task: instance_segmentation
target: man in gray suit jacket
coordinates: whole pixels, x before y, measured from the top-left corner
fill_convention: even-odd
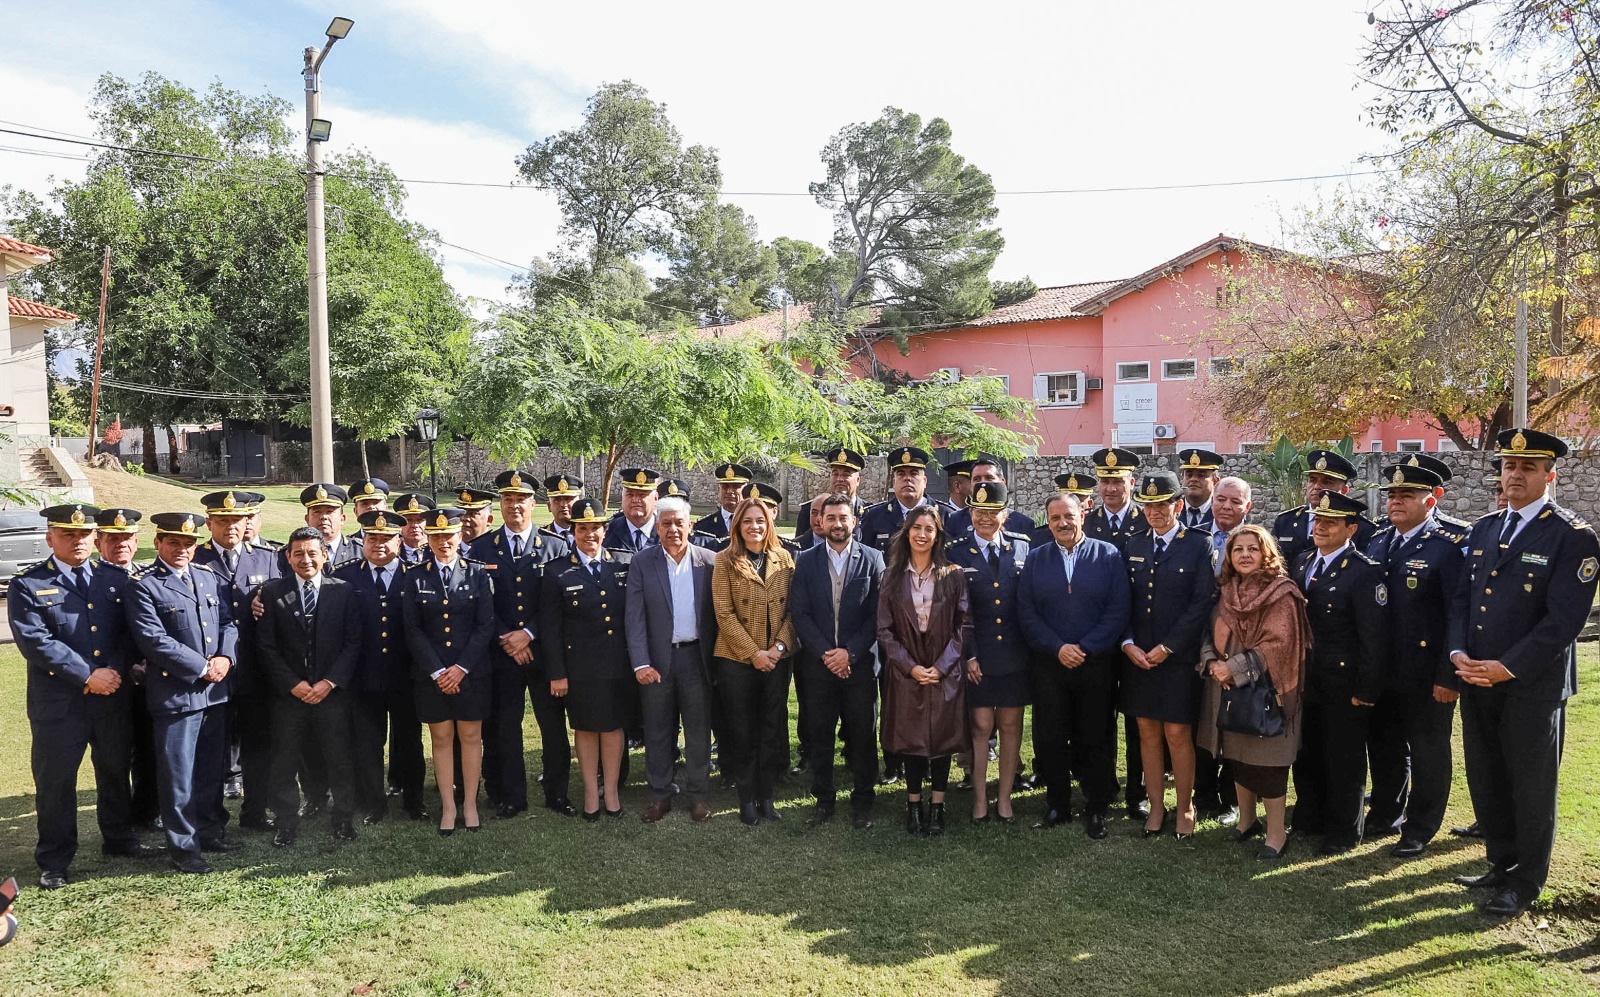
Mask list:
[[[650,798],[642,821],[655,824],[670,811],[675,747],[680,718],[684,735],[685,791],[691,802],[690,819],[698,824],[709,818],[710,758],[710,661],[716,638],[716,625],[710,587],[716,555],[710,550],[689,544],[692,523],[689,503],[680,497],[661,498],[656,510],[658,544],[645,547],[634,556],[628,573],[625,621],[630,660],[641,689],[646,769]]]

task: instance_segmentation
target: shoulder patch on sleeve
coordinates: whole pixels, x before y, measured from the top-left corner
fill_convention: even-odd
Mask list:
[[[1600,562],[1592,556],[1584,559],[1580,564],[1577,571],[1577,575],[1580,582],[1587,583],[1593,581],[1600,572]]]
[[[1375,588],[1374,593],[1377,605],[1382,606],[1386,606],[1388,601],[1388,592],[1387,585],[1383,583],[1379,583]]]

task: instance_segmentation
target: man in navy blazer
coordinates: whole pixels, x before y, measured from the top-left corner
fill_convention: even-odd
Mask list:
[[[132,723],[127,633],[122,603],[130,579],[115,566],[88,563],[94,544],[96,507],[74,504],[40,510],[48,523],[46,538],[54,556],[29,567],[11,581],[8,594],[10,628],[27,665],[27,710],[32,736],[32,766],[36,792],[38,839],[35,854],[42,889],[61,888],[77,848],[77,776],[86,749],[90,751],[96,777],[96,812],[105,854],[142,855],[153,852],[139,842],[133,826],[129,773]]]
[[[1053,541],[1029,552],[1018,586],[1018,616],[1033,657],[1029,676],[1034,705],[1033,729],[1035,765],[1047,787],[1047,810],[1036,827],[1052,827],[1071,819],[1071,777],[1077,774],[1085,798],[1087,835],[1096,840],[1106,838],[1105,815],[1117,787],[1112,726],[1115,656],[1130,617],[1130,591],[1122,557],[1113,544],[1084,536],[1082,499],[1070,493],[1060,493],[1047,501],[1046,517]]]
[[[847,758],[854,782],[851,794],[852,825],[859,830],[870,826],[877,770],[874,712],[877,695],[875,652],[877,602],[884,565],[882,553],[854,539],[857,524],[852,496],[840,491],[822,500],[822,541],[799,553],[790,585],[790,614],[800,646],[797,665],[803,712],[809,724],[806,741],[811,751],[812,790],[816,800],[815,821],[824,823],[833,816],[835,805],[833,770],[834,732],[843,720]]]
[[[658,544],[647,546],[634,556],[629,567],[624,615],[629,659],[640,690],[645,748],[645,766],[650,799],[643,814],[644,823],[657,823],[671,808],[674,755],[680,721],[684,735],[685,793],[690,801],[690,819],[698,824],[709,818],[710,765],[711,659],[716,637],[716,619],[710,592],[716,553],[688,541],[692,531],[690,504],[682,497],[665,497],[656,505]]]
[[[199,522],[193,514],[172,512],[153,514],[158,562],[134,583],[125,604],[134,642],[147,661],[146,690],[154,724],[163,818],[172,865],[182,873],[201,874],[211,871],[200,853],[233,851],[222,839],[227,815],[223,805],[223,779],[226,760],[225,705],[230,695],[232,662],[236,659],[237,632],[232,613],[230,584],[211,570],[192,563]]]

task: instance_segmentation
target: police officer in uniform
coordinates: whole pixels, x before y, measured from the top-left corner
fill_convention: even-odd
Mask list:
[[[1089,474],[1074,472],[1066,472],[1055,476],[1054,480],[1058,493],[1074,495],[1079,501],[1086,517],[1093,510],[1095,481]],[[1030,528],[1027,535],[1031,546],[1035,548],[1053,542],[1053,535],[1047,523],[1041,523]]]
[[[943,467],[947,478],[947,498],[957,512],[966,509],[972,490],[972,471],[975,461],[970,459],[951,462]]]
[[[581,478],[570,474],[556,474],[545,479],[546,506],[553,520],[550,524],[540,528],[540,534],[563,540],[570,546],[573,538],[570,511],[573,503],[583,495],[584,483]]]
[[[619,514],[609,521],[603,539],[603,545],[607,550],[632,552],[660,542],[655,533],[654,507],[658,497],[657,489],[662,479],[661,473],[649,468],[625,468],[620,473],[623,490]]]
[[[388,812],[384,781],[384,749],[391,718],[396,733],[389,748],[403,809],[414,819],[428,819],[422,799],[424,772],[420,730],[411,682],[410,659],[403,634],[398,585],[407,567],[399,558],[400,534],[407,520],[390,510],[372,509],[358,516],[364,558],[338,568],[334,576],[350,585],[361,626],[360,653],[355,671],[349,683],[353,795],[355,809],[361,812],[363,825],[378,824]]]
[[[1591,527],[1551,500],[1548,490],[1567,445],[1556,436],[1519,427],[1499,434],[1498,445],[1507,509],[1480,519],[1469,532],[1463,583],[1457,587],[1449,622],[1450,658],[1463,685],[1461,702],[1467,783],[1485,840],[1490,869],[1481,876],[1458,878],[1461,885],[1494,891],[1483,909],[1494,916],[1512,916],[1532,904],[1546,882],[1555,832],[1557,785],[1566,703],[1577,687],[1574,643],[1587,619],[1600,573],[1600,546]]]
[[[741,499],[743,487],[751,482],[752,473],[748,466],[738,463],[722,463],[712,470],[718,486],[718,508],[695,522],[692,531],[694,535],[725,540],[729,536],[732,512]]]
[[[628,569],[633,551],[607,549],[602,544],[608,521],[599,505],[589,498],[574,502],[571,513],[576,535],[574,547],[565,557],[546,566],[541,582],[539,618],[540,647],[552,696],[560,700],[575,696],[574,709],[617,724],[584,730],[575,716],[585,799],[582,815],[586,821],[598,821],[602,810],[611,818],[620,818],[623,811],[616,794],[625,746],[623,728],[639,722],[638,690],[626,647],[625,604]]]
[[[1411,460],[1383,468],[1382,486],[1387,496],[1388,524],[1377,532],[1366,552],[1384,568],[1389,601],[1389,669],[1386,683],[1373,710],[1367,741],[1372,775],[1371,805],[1365,821],[1367,838],[1399,833],[1402,837],[1390,854],[1403,860],[1420,856],[1440,828],[1448,800],[1452,775],[1451,730],[1460,684],[1448,659],[1446,627],[1463,560],[1458,538],[1434,517],[1439,475]]]
[[[1315,449],[1307,453],[1308,470],[1305,489],[1306,504],[1279,514],[1273,522],[1272,534],[1279,547],[1286,565],[1293,565],[1303,552],[1314,546],[1311,536],[1314,519],[1312,510],[1324,492],[1347,493],[1355,473],[1355,465],[1335,451]],[[1353,542],[1358,550],[1365,550],[1376,530],[1376,525],[1363,515],[1356,515],[1355,520],[1357,527]]]
[[[335,568],[350,560],[359,559],[361,550],[341,533],[346,519],[345,508],[349,500],[347,493],[335,484],[315,483],[306,487],[300,494],[300,500],[305,510],[305,522],[323,534],[328,556],[322,573],[331,576]],[[285,552],[279,548],[279,577],[285,577],[293,573],[288,564]]]
[[[493,521],[493,506],[497,498],[497,492],[464,485],[455,490],[451,505],[461,512],[461,542],[464,549],[489,531]]]
[[[1211,496],[1220,478],[1219,471],[1222,464],[1222,456],[1210,450],[1198,448],[1186,448],[1178,451],[1178,456],[1184,502],[1178,518],[1179,524],[1189,529],[1201,529],[1211,533],[1214,520],[1211,508]]]
[[[1121,448],[1102,448],[1091,456],[1098,484],[1099,496],[1095,507],[1085,513],[1083,531],[1086,536],[1108,542],[1122,552],[1129,537],[1149,533],[1149,526],[1137,505],[1129,501],[1133,478],[1140,464],[1139,455]]]
[[[1440,479],[1440,484],[1434,490],[1435,503],[1432,516],[1436,524],[1434,530],[1452,539],[1458,546],[1464,542],[1466,535],[1471,527],[1470,523],[1446,514],[1438,503],[1443,499],[1446,488],[1454,475],[1450,465],[1436,457],[1422,453],[1408,454],[1404,463],[1410,466],[1423,468],[1436,474]],[[1380,523],[1380,527],[1388,524]]]
[[[1294,815],[1295,833],[1321,835],[1323,842],[1318,855],[1335,855],[1351,850],[1362,841],[1367,733],[1373,706],[1385,684],[1388,666],[1387,619],[1388,590],[1382,565],[1360,551],[1356,539],[1365,504],[1339,491],[1324,489],[1313,507],[1313,547],[1300,555],[1289,570],[1306,595],[1313,650],[1307,671],[1301,748],[1292,769],[1297,797]]]
[[[393,510],[404,518],[405,525],[401,532],[400,562],[408,567],[419,564],[428,557],[428,549],[425,529],[427,514],[437,507],[432,497],[414,492],[408,492],[392,497]]]
[[[66,886],[68,868],[77,850],[77,775],[86,749],[90,752],[96,778],[96,814],[106,855],[142,856],[159,853],[140,843],[133,824],[129,777],[131,727],[128,643],[123,603],[130,579],[121,569],[89,564],[96,524],[96,507],[74,503],[42,509],[52,556],[25,569],[11,581],[7,595],[11,632],[27,665],[27,709],[32,737],[32,758],[39,838],[34,852],[43,890]]]
[[[243,797],[239,813],[240,827],[269,830],[274,825],[267,815],[271,797],[270,786],[272,758],[269,694],[256,651],[255,623],[252,604],[262,583],[279,575],[280,560],[276,553],[245,542],[245,524],[259,509],[266,496],[253,491],[223,490],[202,496],[209,539],[195,548],[193,563],[205,566],[230,582],[231,608],[239,634],[239,646],[227,711],[229,766],[224,797]]]
[[[1005,479],[995,458],[984,456],[971,462],[970,477],[974,492],[979,484],[987,482],[1005,485]],[[953,542],[964,537],[972,531],[971,501],[969,496],[968,505],[952,513],[945,523],[946,529]],[[1014,509],[1006,509],[1001,526],[1005,532],[1017,534],[1026,540],[1035,528],[1033,519]],[[1008,495],[1008,504],[1015,497]]]
[[[130,775],[132,798],[132,820],[136,826],[147,826],[154,830],[162,830],[158,792],[152,721],[144,690],[146,667],[141,657],[130,649],[128,679],[132,687],[127,697],[131,718],[131,746]],[[116,568],[128,574],[130,583],[149,563],[136,561],[140,511],[125,507],[101,508],[96,517],[95,543],[98,556],[93,564]]]
[[[541,535],[534,529],[533,510],[537,479],[529,473],[510,468],[497,475],[494,483],[500,497],[501,528],[479,537],[470,547],[469,556],[488,570],[493,583],[497,638],[489,651],[493,676],[492,709],[484,727],[484,770],[486,786],[498,819],[508,819],[528,809],[527,773],[524,757],[523,726],[526,698],[531,695],[540,727],[547,808],[562,813],[572,812],[567,798],[570,767],[566,732],[558,710],[552,708],[546,673],[536,647],[541,578],[546,564],[569,554],[569,546],[562,540]]]
[[[943,521],[956,511],[956,507],[948,502],[931,500],[926,497],[926,469],[931,459],[927,451],[913,446],[896,448],[889,455],[889,465],[892,478],[892,498],[869,507],[862,514],[860,527],[861,541],[885,553],[892,538],[899,530],[909,512],[924,504],[935,506]]]
[[[858,495],[860,475],[865,463],[864,455],[843,446],[830,449],[824,456],[828,465],[829,484],[825,490],[828,494],[842,493],[851,497],[853,513],[856,520],[856,530],[855,539],[861,540],[861,520],[867,508],[866,503]],[[794,540],[802,550],[823,541],[813,535],[810,524],[811,503],[807,502],[798,512]]]
[[[354,481],[347,490],[351,500],[354,518],[359,522],[361,516],[370,511],[386,509],[390,492],[388,483],[380,478],[368,478]],[[364,534],[359,528],[349,539],[358,550],[362,549]]]
[[[973,820],[980,822],[989,819],[986,775],[990,737],[998,733],[1000,750],[996,817],[1003,823],[1012,823],[1011,795],[1019,768],[1023,712],[1027,702],[1029,655],[1017,616],[1016,585],[1031,545],[1025,534],[1004,529],[1010,497],[1003,481],[975,480],[966,513],[971,514],[971,530],[951,541],[945,550],[950,561],[964,569],[973,623],[972,645],[967,652],[967,697],[972,716],[972,752]]]
[[[180,873],[201,874],[211,871],[201,852],[227,852],[235,848],[222,839],[227,816],[222,796],[226,754],[225,707],[238,643],[228,582],[204,566],[192,564],[200,521],[190,513],[168,512],[150,516],[156,530],[157,563],[133,583],[125,601],[131,635],[147,663],[147,694],[154,721],[163,820],[172,864]]]

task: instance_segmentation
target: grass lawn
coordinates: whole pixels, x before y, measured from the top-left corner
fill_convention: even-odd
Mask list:
[[[806,828],[809,802],[799,785],[786,788],[782,823],[749,830],[737,823],[730,793],[718,793],[713,821],[696,827],[680,809],[656,827],[639,824],[641,757],[635,755],[624,820],[591,825],[544,811],[441,840],[430,825],[391,820],[338,847],[308,823],[296,849],[275,850],[262,832],[233,832],[243,850],[217,858],[210,877],[179,877],[162,864],[101,857],[89,793],[80,794],[82,842],[70,887],[50,894],[33,889],[34,820],[20,658],[10,646],[0,650],[0,726],[14,737],[0,780],[0,869],[23,882],[21,936],[1,954],[7,994],[345,994],[369,982],[376,994],[1091,994],[1478,995],[1586,993],[1600,982],[1600,722],[1591,691],[1571,705],[1553,886],[1530,914],[1503,924],[1486,919],[1448,877],[1482,868],[1482,846],[1445,836],[1418,862],[1391,861],[1385,841],[1324,861],[1295,841],[1283,868],[1264,868],[1215,825],[1203,824],[1192,843],[1141,839],[1137,825],[1117,817],[1110,840],[1090,842],[1077,824],[1052,831],[966,823],[967,793],[952,793],[953,827],[941,840],[910,839],[895,825],[900,796],[880,790],[877,827],[856,833],[845,822]],[[1591,643],[1582,653],[1585,689],[1600,685],[1600,657]],[[1447,825],[1471,819],[1459,777]],[[1018,817],[1032,817],[1042,805],[1036,792],[1019,800]],[[526,743],[538,745],[530,715]]]

